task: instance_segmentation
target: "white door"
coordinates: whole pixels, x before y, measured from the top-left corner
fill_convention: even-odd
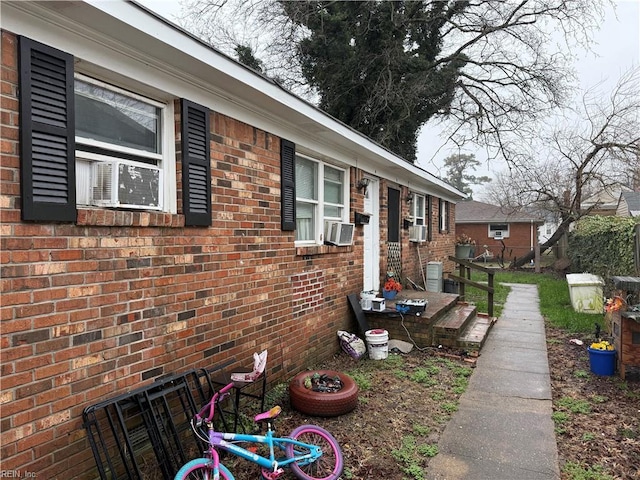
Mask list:
[[[364,254],[363,277],[363,291],[379,290],[380,284],[380,243],[379,220],[379,184],[378,179],[369,177],[370,182],[367,188],[364,200],[364,213],[371,215],[368,224],[364,225]]]

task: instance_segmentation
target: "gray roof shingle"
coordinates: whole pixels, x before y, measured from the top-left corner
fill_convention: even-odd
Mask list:
[[[471,200],[457,203],[455,218],[456,223],[510,223],[533,222],[537,224],[544,224],[544,219],[537,215],[532,214],[523,210],[517,211],[477,201]]]
[[[640,192],[629,191],[631,192],[622,192],[621,195],[620,200],[624,200],[627,206],[630,216],[637,216],[640,211]]]

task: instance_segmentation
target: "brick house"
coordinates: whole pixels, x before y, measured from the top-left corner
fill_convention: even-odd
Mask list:
[[[473,239],[476,245],[475,250],[475,256],[482,254],[484,250],[483,246],[487,244],[487,249],[495,256],[500,255],[503,241],[506,248],[504,253],[506,262],[522,256],[533,250],[538,243],[538,227],[544,224],[544,219],[524,211],[511,211],[498,206],[472,200],[458,203],[456,207],[456,232],[458,236],[465,235]]]
[[[345,295],[378,288],[388,268],[404,276],[420,278],[418,259],[445,261],[454,251],[456,204],[464,195],[436,177],[398,157],[260,75],[225,56],[138,5],[127,2],[4,2],[2,6],[1,294],[2,451],[3,471],[36,472],[40,478],[87,478],[95,466],[81,422],[82,408],[175,372],[233,361],[231,368],[250,365],[253,352],[269,349],[269,382],[278,383],[338,350],[336,330],[355,330]],[[409,241],[417,233],[425,242]]]

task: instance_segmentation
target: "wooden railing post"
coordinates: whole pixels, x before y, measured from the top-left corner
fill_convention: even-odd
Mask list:
[[[494,280],[495,272],[489,268],[478,266],[467,260],[449,256],[448,258],[459,266],[458,271],[458,275],[451,273],[449,275],[449,279],[458,282],[459,286],[459,298],[461,301],[465,301],[465,285],[468,284],[488,293],[488,315],[493,318],[494,310]],[[471,280],[471,270],[474,269],[483,272],[488,274],[488,284],[486,285]]]
[[[465,297],[465,283],[463,282],[458,282],[459,286],[459,296],[460,300],[464,301]],[[464,266],[461,262],[459,265],[459,276],[464,278],[465,268]]]
[[[489,288],[488,295],[488,313],[489,317],[493,317],[494,299],[494,273],[489,271],[488,276],[488,284]]]

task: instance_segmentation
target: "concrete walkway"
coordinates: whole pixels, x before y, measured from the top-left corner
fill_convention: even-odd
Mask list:
[[[459,409],[452,417],[439,441],[439,454],[430,461],[427,474],[428,480],[546,480],[559,479],[558,457],[552,418],[552,401],[544,324],[539,308],[538,292],[535,285],[512,284],[503,312],[493,328],[482,350],[467,390],[460,399]]]

